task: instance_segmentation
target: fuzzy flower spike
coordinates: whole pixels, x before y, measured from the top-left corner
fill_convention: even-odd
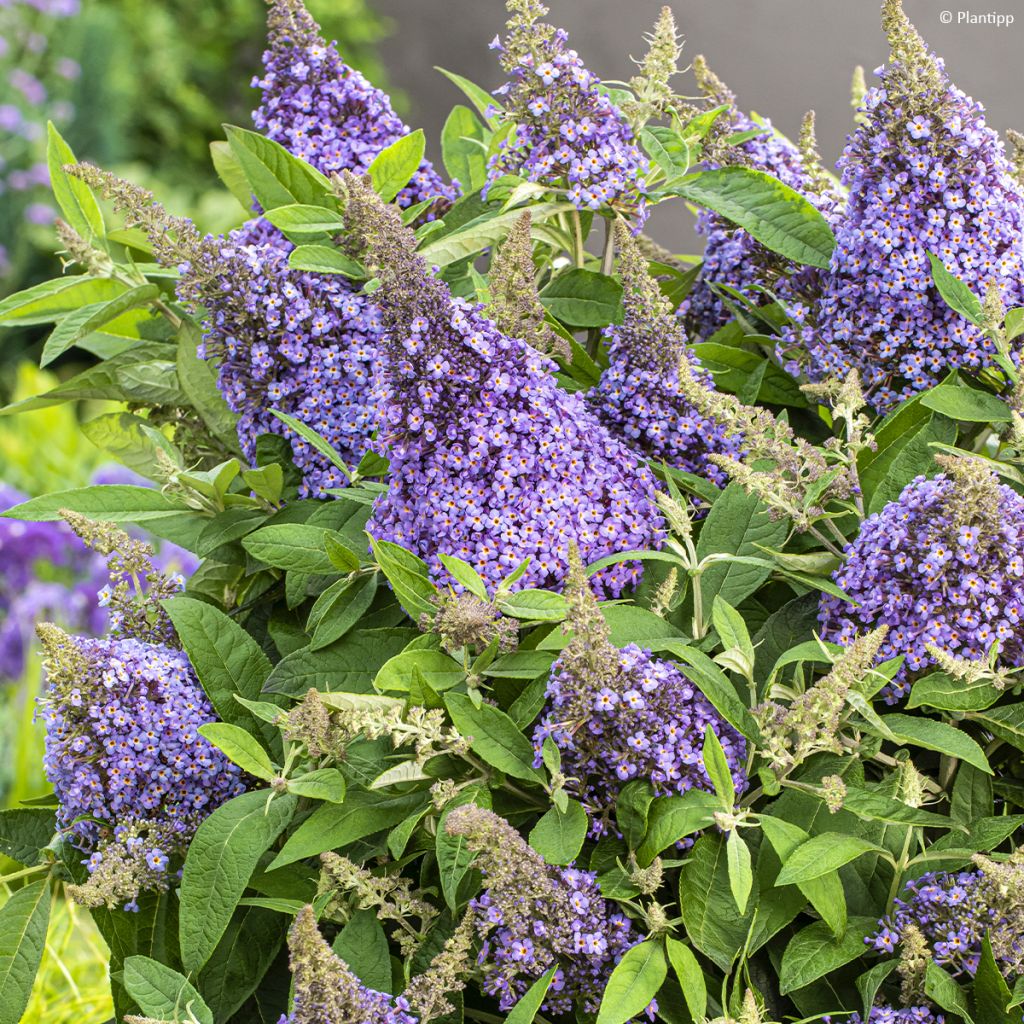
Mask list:
[[[698,412],[684,396],[679,383],[679,361],[686,358],[692,369],[693,385],[715,390],[711,375],[702,369],[689,346],[682,322],[647,271],[646,260],[628,228],[620,221],[616,226],[625,309],[624,324],[605,328],[610,363],[592,394],[600,418],[613,433],[657,462],[665,462],[677,469],[704,476],[717,485],[724,486],[727,474],[707,457],[712,453],[739,458],[741,444],[737,435],[727,433],[719,422]]]
[[[415,251],[415,235],[401,225],[397,209],[383,205],[366,181],[346,173],[341,183],[347,222],[357,249],[369,260],[383,283],[373,296],[382,309],[386,330],[382,351],[379,435],[381,447],[391,460],[391,487],[376,503],[368,528],[373,536],[401,544],[427,559],[438,579],[449,580],[437,557],[441,552],[466,559],[492,587],[528,556],[531,560],[520,586],[557,587],[563,578],[570,543],[577,543],[587,563],[618,551],[658,546],[664,533],[652,474],[596,421],[582,396],[566,394],[555,383],[552,363],[519,338],[504,336],[477,306],[454,297]],[[639,578],[639,567],[621,563],[602,572],[597,584],[616,596]]]
[[[301,0],[270,0],[268,14],[268,48],[264,54],[264,75],[253,80],[253,86],[262,90],[262,102],[253,115],[254,124],[261,132],[326,175],[346,170],[364,173],[378,154],[411,131],[393,111],[389,97],[341,60],[335,43],[325,42],[321,30]],[[429,210],[428,219],[441,214],[459,194],[458,183],[446,185],[430,162],[425,158],[409,184],[400,191],[395,201],[403,208],[431,199],[438,200]]]
[[[613,819],[617,796],[628,781],[648,780],[657,796],[683,793],[693,788],[714,790],[703,763],[704,735],[709,724],[720,739],[738,792],[746,790],[745,741],[719,714],[676,664],[656,658],[634,643],[620,649],[610,643],[608,628],[589,585],[577,553],[572,550],[567,591],[573,637],[554,665],[548,684],[546,709],[533,737],[537,764],[541,763],[544,740],[550,737],[561,750],[563,771],[572,781],[568,790],[580,799],[593,819],[592,835],[616,830]]]
[[[940,58],[931,53],[902,10],[900,0],[884,0],[883,22],[892,50],[890,61],[878,71],[881,82],[864,95],[863,119],[849,140],[839,164],[850,198],[844,215],[834,226],[837,244],[829,271],[822,273],[813,305],[799,314],[800,324],[791,353],[813,380],[844,375],[852,367],[859,368],[871,405],[882,414],[900,401],[938,383],[954,367],[977,371],[989,365],[994,349],[990,338],[946,305],[933,283],[930,255],[981,297],[995,287],[1007,309],[1024,303],[1024,192],[996,132],[986,124],[982,107],[953,85]]]
[[[540,21],[549,11],[537,0],[507,0],[510,15],[504,40],[496,37],[491,46],[500,53],[501,64],[510,79],[494,93],[505,103],[504,118],[514,127],[489,164],[489,182],[507,174],[519,175],[563,193],[578,210],[612,207],[624,212],[638,212],[643,217],[643,178],[647,171],[646,159],[636,145],[634,133],[626,117],[600,88],[600,81],[586,69],[577,52],[567,47],[568,33]]]
[[[806,153],[772,128],[769,120],[756,121],[739,110],[735,96],[709,67],[705,58],[699,54],[692,63],[698,85],[709,109],[725,105],[730,108],[719,115],[709,137],[708,157],[702,165],[709,170],[728,164],[739,164],[773,175],[827,213],[839,202],[831,180],[816,173],[813,143]],[[697,215],[696,230],[706,238],[701,274],[681,307],[692,336],[705,341],[734,317],[732,312],[711,285],[726,286],[740,291],[750,301],[760,305],[766,298],[756,289],[767,288],[785,298],[790,291],[787,274],[795,268],[784,259],[764,247],[745,231],[705,208]],[[723,144],[730,133],[758,132],[752,137],[735,146]]]
[[[501,1011],[510,1010],[535,980],[554,967],[556,972],[541,1010],[557,1016],[570,1013],[576,1005],[588,1014],[596,1013],[607,979],[621,956],[640,939],[625,916],[614,912],[602,896],[595,874],[572,867],[559,868],[548,865],[507,821],[488,810],[467,803],[448,812],[445,826],[449,835],[463,837],[483,877],[484,894],[471,901],[482,945],[479,956],[484,991],[498,1000]],[[655,1002],[645,1011],[653,1019]]]
[[[878,661],[905,654],[905,661],[887,692],[891,701],[906,695],[913,680],[936,665],[945,669],[943,654],[983,664],[993,650],[1004,667],[1024,666],[1024,557],[1020,554],[1024,533],[1024,500],[977,459],[938,457],[945,471],[931,480],[918,475],[895,500],[865,520],[858,538],[845,549],[845,561],[832,578],[854,603],[823,594],[819,614],[824,639],[846,646],[863,630],[888,625],[888,633],[878,652]]]

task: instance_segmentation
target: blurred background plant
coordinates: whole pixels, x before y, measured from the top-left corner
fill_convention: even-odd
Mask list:
[[[265,34],[265,5],[259,0],[212,0],[198,5],[187,0],[85,0],[0,0],[0,298],[53,275],[53,216],[45,159],[46,121],[52,120],[80,158],[92,160],[157,191],[171,210],[190,213],[204,230],[219,231],[235,225],[243,217],[237,203],[219,184],[210,161],[208,143],[223,137],[222,122],[248,125],[257,98],[249,84],[259,69]],[[312,0],[310,7],[330,38],[337,38],[346,60],[382,85],[385,75],[376,55],[376,45],[389,32],[389,23],[374,14],[364,0]],[[9,397],[14,375],[10,365],[23,357],[40,333],[35,329],[7,330],[0,352],[0,400]]]

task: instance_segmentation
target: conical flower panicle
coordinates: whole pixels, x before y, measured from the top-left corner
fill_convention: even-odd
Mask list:
[[[865,630],[887,625],[890,629],[878,652],[878,662],[903,654],[907,658],[887,690],[890,701],[906,695],[913,680],[938,662],[929,647],[969,661],[984,661],[994,646],[1002,666],[1024,666],[1024,637],[1020,623],[1024,617],[1024,557],[1019,553],[1024,536],[1024,499],[979,463],[949,460],[946,472],[930,479],[918,475],[897,498],[865,521],[857,538],[847,547],[845,562],[833,573],[833,581],[850,597],[851,603],[826,593],[821,599],[819,615],[824,639],[846,646]]]
[[[306,905],[297,915],[288,936],[291,969],[294,980],[294,999],[291,1013],[281,1018],[278,1024],[417,1024],[417,1018],[411,1014],[406,1000],[369,989],[355,975],[344,961],[335,954],[320,932],[313,907]]]
[[[258,130],[328,176],[346,169],[363,174],[381,151],[410,132],[393,110],[388,96],[341,60],[335,43],[327,43],[302,0],[269,0],[268,23],[268,48],[264,54],[264,75],[253,80],[253,86],[262,90],[262,102],[252,116]],[[424,159],[410,183],[400,191],[395,201],[404,208],[435,197],[438,201],[428,212],[428,220],[442,213],[459,195],[458,183],[446,185],[429,160]]]
[[[790,353],[813,380],[844,375],[852,366],[859,369],[872,406],[880,412],[942,380],[953,367],[977,371],[990,364],[994,345],[984,332],[948,307],[933,284],[930,254],[980,297],[996,287],[1006,308],[1022,305],[1024,295],[1024,192],[999,138],[985,122],[982,106],[952,85],[941,59],[931,53],[904,14],[899,0],[885,0],[884,23],[893,52],[889,62],[879,70],[880,83],[864,96],[861,121],[849,140],[839,163],[850,200],[842,217],[833,224],[837,242],[829,271],[820,275],[816,299],[793,334]]]
[[[745,231],[711,211],[703,208],[697,216],[696,228],[706,239],[701,274],[680,308],[691,333],[697,340],[707,340],[734,315],[709,285],[724,285],[737,289],[756,305],[764,301],[755,286],[768,288],[778,293],[786,291],[786,273],[793,269],[784,259],[764,247]],[[720,132],[719,121],[729,134],[758,130],[759,134],[721,153],[729,161],[771,174],[827,212],[838,199],[832,190],[822,191],[805,164],[799,148],[774,130],[768,120],[755,121],[737,109],[735,96],[710,69],[702,55],[693,60],[697,81],[710,109],[727,103],[731,109],[720,114],[715,127]],[[709,170],[722,165],[713,158],[703,165]]]
[[[579,210],[611,206],[643,216],[643,179],[648,163],[636,143],[634,132],[625,116],[600,89],[600,81],[586,68],[576,51],[567,48],[568,33],[539,21],[549,10],[535,0],[507,0],[511,16],[504,42],[497,37],[491,46],[498,51],[509,80],[494,93],[504,102],[506,119],[515,126],[489,164],[489,181],[510,173],[567,192],[567,197]]]
[[[746,790],[746,745],[741,735],[725,721],[676,664],[656,658],[634,643],[620,649],[609,643],[607,627],[578,560],[567,584],[572,638],[552,668],[547,689],[545,711],[532,736],[538,765],[542,762],[543,743],[550,737],[561,750],[562,770],[570,780],[568,791],[580,799],[592,818],[592,834],[617,833],[614,817],[617,796],[631,780],[647,780],[659,797],[696,788],[714,791],[703,762],[704,735],[709,724],[721,742],[738,792]]]
[[[278,434],[290,439],[295,463],[302,474],[301,497],[322,497],[328,489],[346,486],[347,480],[333,463],[271,413],[275,409],[290,415],[322,434],[350,466],[356,464],[368,448],[375,417],[372,393],[381,325],[378,310],[367,297],[354,292],[345,277],[292,270],[287,261],[293,246],[272,225],[257,217],[224,238],[202,235],[189,220],[171,216],[147,191],[87,164],[78,164],[73,171],[126,213],[126,223],[146,231],[159,264],[179,269],[178,296],[191,310],[202,313],[204,336],[198,355],[218,362],[218,385],[229,407],[238,414],[237,433],[244,456],[254,463],[260,434]]]
[[[377,502],[368,528],[373,536],[402,544],[428,561],[438,578],[449,579],[437,556],[444,552],[471,562],[491,586],[496,584],[526,557],[532,559],[520,586],[557,586],[563,578],[570,543],[576,541],[587,563],[618,551],[659,545],[663,533],[653,477],[631,452],[596,422],[583,397],[561,391],[552,374],[555,365],[521,340],[503,335],[477,306],[452,296],[446,284],[433,276],[415,249],[415,236],[399,222],[397,211],[383,205],[365,182],[348,175],[344,181],[347,224],[383,283],[374,296],[384,314],[379,439],[391,462],[392,486]],[[597,583],[616,595],[639,578],[639,566],[619,564],[603,571]]]
[[[48,684],[39,706],[45,729],[44,767],[59,802],[57,819],[77,847],[90,855],[85,862],[97,883],[83,887],[87,903],[132,902],[140,888],[167,888],[169,859],[182,853],[202,819],[223,802],[245,790],[241,770],[198,733],[199,726],[217,719],[185,654],[170,647],[122,637],[88,639],[72,636],[45,624],[39,630],[46,656]]]
[[[613,912],[602,896],[594,873],[571,867],[559,868],[547,865],[509,823],[491,811],[469,804],[450,810],[445,821],[448,834],[465,838],[467,848],[476,855],[475,866],[482,872],[484,893],[471,902],[482,944],[479,956],[484,992],[496,998],[502,1011],[510,1009],[538,977],[555,967],[554,977],[541,1010],[552,1015],[568,1014],[577,1006],[590,1015],[596,1012],[610,973],[627,950],[640,940],[627,916]],[[647,1014],[652,1014],[657,1005],[652,1002]]]
[[[709,454],[740,456],[741,439],[712,418],[699,413],[684,395],[679,382],[680,359],[685,357],[692,368],[695,384],[714,391],[712,376],[702,369],[688,344],[685,327],[647,271],[646,259],[628,229],[621,223],[615,228],[624,290],[624,323],[606,328],[609,362],[591,396],[599,417],[612,433],[656,462],[664,462],[677,469],[704,476],[717,485],[724,486],[727,478],[723,470],[708,458]]]

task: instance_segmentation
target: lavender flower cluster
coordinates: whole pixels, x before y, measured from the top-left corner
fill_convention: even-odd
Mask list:
[[[989,471],[980,469],[976,483],[945,473],[930,480],[918,475],[894,501],[866,519],[857,538],[846,548],[846,558],[832,579],[852,599],[850,603],[830,594],[822,597],[819,611],[823,638],[846,646],[867,629],[886,624],[890,629],[878,652],[879,661],[905,654],[905,661],[888,688],[888,700],[895,701],[908,693],[911,682],[936,661],[925,646],[930,644],[958,657],[979,661],[994,647],[1005,665],[1024,665],[1020,623],[1024,613],[1024,559],[1019,551],[1024,532],[1024,499],[1007,486],[998,484]]]
[[[627,916],[612,912],[601,894],[595,874],[573,867],[559,868],[548,865],[507,822],[491,812],[472,805],[463,805],[449,812],[446,823],[448,833],[465,837],[484,878],[484,893],[471,902],[482,943],[478,959],[484,975],[483,990],[498,1000],[501,1011],[510,1009],[536,979],[554,966],[554,976],[542,1009],[556,1016],[570,1012],[576,1004],[588,1013],[596,1013],[610,971],[626,951],[639,940]],[[646,1011],[653,1021],[655,1002]]]
[[[990,364],[994,345],[982,331],[948,307],[933,284],[929,253],[978,295],[997,290],[1007,308],[1024,303],[1024,188],[1015,176],[997,133],[986,124],[982,107],[952,84],[940,59],[929,52],[894,0],[888,0],[884,10],[894,56],[878,73],[882,82],[864,96],[862,122],[850,138],[840,161],[843,182],[849,189],[848,208],[834,226],[837,244],[829,271],[821,276],[814,305],[795,309],[798,344],[807,373],[816,380],[858,369],[872,405],[881,412],[940,381],[954,367],[978,370]]]
[[[944,1015],[925,1005],[897,1008],[887,1005],[871,1007],[866,1024],[944,1024],[945,1019]],[[863,1019],[860,1013],[855,1012],[842,1018],[852,1024],[864,1024]],[[833,1018],[827,1016],[822,1019],[829,1023]]]
[[[985,897],[984,875],[979,871],[965,871],[954,873],[928,873],[908,884],[901,897],[895,900],[893,912],[880,922],[878,931],[865,940],[878,952],[889,955],[896,953],[909,927],[916,928],[924,938],[936,964],[951,969],[954,975],[966,974],[974,976],[980,962],[983,940],[989,929],[998,924],[997,913]]]
[[[254,462],[259,435],[278,434],[289,438],[295,464],[302,474],[301,497],[324,497],[329,489],[346,486],[347,479],[325,456],[273,415],[272,410],[282,411],[315,430],[335,448],[347,464],[355,465],[366,451],[376,422],[370,387],[377,369],[377,346],[381,329],[378,309],[367,297],[354,291],[345,277],[290,270],[287,260],[293,246],[265,221],[257,218],[231,234],[221,247],[222,265],[212,280],[185,264],[178,294],[207,310],[201,356],[218,358],[218,384],[230,408],[239,415],[237,431],[244,455]]]
[[[685,357],[698,384],[709,390],[715,389],[711,375],[702,369],[687,342],[686,331],[680,316],[673,313],[657,284],[647,273],[647,263],[627,228],[620,224],[617,234],[624,291],[624,322],[604,329],[609,361],[591,395],[600,418],[612,433],[656,462],[664,462],[676,469],[703,476],[720,487],[728,481],[723,470],[708,458],[712,454],[740,457],[741,439],[711,418],[702,414],[686,399],[679,381],[679,362]]]
[[[693,788],[714,791],[703,761],[704,732],[709,725],[721,742],[738,793],[746,790],[746,745],[741,735],[723,720],[711,704],[674,663],[654,658],[650,651],[629,643],[599,677],[600,687],[593,676],[580,674],[570,655],[555,662],[548,684],[546,712],[532,735],[539,765],[544,741],[550,736],[562,752],[563,771],[571,780],[567,790],[578,796],[592,817],[592,835],[606,833],[621,788],[632,779],[648,780],[657,796],[683,793]]]
[[[269,13],[269,46],[264,55],[264,74],[252,83],[263,91],[262,101],[252,118],[259,131],[328,176],[346,169],[364,174],[379,152],[409,133],[409,129],[394,112],[388,96],[340,59],[336,43],[325,43],[318,26],[300,0],[272,0]],[[395,201],[403,208],[431,199],[439,200],[428,213],[429,220],[444,210],[459,194],[458,182],[447,185],[426,158],[410,181],[399,193]]]
[[[368,527],[372,536],[398,543],[427,559],[438,579],[450,579],[437,557],[442,553],[463,557],[493,586],[528,556],[531,561],[520,583],[524,586],[557,586],[564,576],[570,542],[576,542],[588,563],[615,552],[659,545],[663,531],[652,474],[594,418],[582,396],[567,394],[554,379],[555,364],[520,339],[504,336],[476,305],[454,297],[446,284],[432,275],[415,249],[415,238],[362,180],[347,175],[347,217],[383,280],[375,296],[386,318],[379,400],[379,446],[391,461],[391,486],[376,502]],[[622,562],[602,571],[597,583],[616,596],[639,578],[639,566]]]
[[[510,80],[494,91],[505,103],[504,118],[514,126],[489,163],[488,179],[492,182],[503,175],[514,174],[564,193],[578,210],[608,207],[637,212],[643,220],[646,159],[638,148],[632,128],[576,52],[567,47],[567,32],[535,21],[546,14],[548,9],[531,0],[509,6],[520,13],[511,20],[504,44],[497,36],[490,46],[497,51]]]
[[[39,707],[46,731],[45,770],[59,801],[58,819],[78,848],[90,854],[85,864],[94,874],[105,860],[107,845],[124,838],[135,860],[143,860],[158,877],[167,870],[171,857],[182,852],[202,818],[223,802],[245,790],[240,769],[197,733],[198,728],[216,717],[184,653],[169,647],[143,643],[131,637],[85,638],[69,636],[52,627],[42,630],[50,683]],[[142,838],[152,829],[160,837],[158,846]]]

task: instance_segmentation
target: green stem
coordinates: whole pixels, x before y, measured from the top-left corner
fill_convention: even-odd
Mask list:
[[[31,875],[43,871],[49,871],[50,864],[43,864],[24,868],[7,875],[0,877],[0,885],[6,886],[11,882]]]
[[[581,219],[579,211],[574,208],[572,215],[574,234],[574,259],[577,268],[583,268],[585,263],[585,258],[586,254],[584,248]]]

